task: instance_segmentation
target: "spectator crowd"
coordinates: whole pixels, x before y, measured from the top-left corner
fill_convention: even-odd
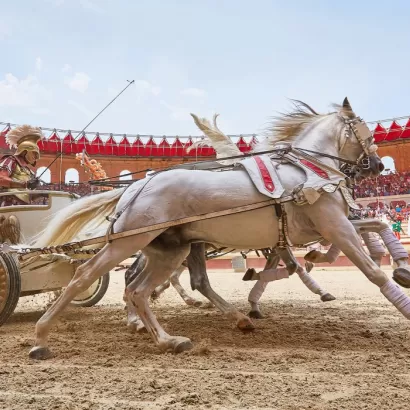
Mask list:
[[[82,184],[46,184],[42,185],[37,189],[46,190],[59,191],[63,191],[77,194],[81,196],[83,196],[87,195],[91,193],[91,187],[89,184],[85,184],[81,183]]]
[[[386,175],[382,175],[377,178],[373,179],[364,180],[355,187],[355,196],[358,198],[381,196],[401,195],[410,194],[410,172],[406,172],[400,173],[396,172],[394,173],[390,173]]]

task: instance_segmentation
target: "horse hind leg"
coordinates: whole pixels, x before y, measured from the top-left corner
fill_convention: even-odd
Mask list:
[[[213,290],[210,284],[206,269],[205,248],[205,243],[193,243],[191,246],[191,251],[187,259],[188,268],[190,273],[191,287],[193,290],[197,290],[209,300],[214,306],[231,319],[235,320],[238,328],[243,331],[250,331],[255,329],[255,327],[251,320],[245,315],[237,310],[236,308],[227,302]]]
[[[165,282],[155,288],[151,295],[151,299],[153,300],[157,300],[165,290],[166,290],[170,287],[171,283],[170,279],[167,279]]]
[[[153,290],[170,276],[174,270],[180,267],[190,250],[190,244],[169,249],[160,249],[152,247],[145,248],[144,252],[147,256],[147,261],[144,269],[136,279],[128,285],[127,290],[132,296],[132,301],[138,314],[157,346],[163,351],[171,351],[178,353],[192,348],[192,344],[189,338],[178,336],[171,336],[161,327],[150,307],[148,301]]]
[[[141,320],[138,316],[136,312],[135,308],[126,290],[127,285],[133,281],[142,271],[145,265],[145,259],[144,254],[140,253],[136,255],[136,259],[132,264],[126,271],[124,275],[125,283],[125,287],[124,292],[123,299],[126,304],[125,309],[127,313],[127,325],[128,329],[132,332],[142,332],[145,328]]]
[[[138,250],[146,247],[159,233],[148,233],[138,236],[136,241],[132,241],[127,238],[120,239],[108,244],[92,258],[78,267],[73,278],[60,296],[38,321],[36,325],[35,332],[36,337],[35,346],[30,350],[29,357],[35,359],[46,359],[52,356],[48,346],[48,337],[51,326],[62,312],[78,294],[84,291],[101,276],[114,268],[131,254]]]
[[[185,269],[185,266],[181,266],[173,272],[170,278],[170,281],[172,285],[187,305],[190,306],[200,307],[202,305],[202,301],[197,300],[188,295],[188,294],[182,286],[179,280],[180,276]]]
[[[131,333],[135,332],[139,333],[145,330],[145,327],[142,321],[139,317],[137,313],[134,305],[132,302],[131,298],[128,294],[125,298],[126,303],[127,319],[127,326]]]

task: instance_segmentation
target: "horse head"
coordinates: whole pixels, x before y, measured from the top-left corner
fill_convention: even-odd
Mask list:
[[[355,164],[347,164],[350,168],[350,172],[357,181],[365,178],[378,176],[384,170],[384,166],[380,158],[377,153],[377,146],[375,145],[373,135],[365,122],[354,113],[349,101],[346,96],[342,105],[339,107],[338,114],[345,125],[345,129],[339,141],[339,156],[352,160]]]
[[[384,167],[377,153],[377,147],[374,143],[374,139],[370,130],[364,121],[355,114],[347,98],[345,98],[342,105],[334,104],[335,112],[324,114],[320,114],[303,102],[294,100],[294,109],[290,112],[274,118],[275,120],[269,130],[270,134],[267,138],[269,145],[274,145],[279,142],[290,142],[293,147],[312,153],[320,160],[335,168],[347,165],[351,174],[358,178],[376,177],[383,171]],[[267,148],[266,142],[262,148]]]

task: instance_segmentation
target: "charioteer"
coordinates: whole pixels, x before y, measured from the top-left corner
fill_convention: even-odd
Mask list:
[[[40,157],[38,142],[44,137],[40,128],[27,125],[22,125],[8,132],[6,136],[6,142],[11,149],[16,148],[15,154],[8,154],[3,156],[0,160],[0,191],[7,192],[19,191],[28,189],[33,190],[39,185],[39,179],[37,178],[33,169]],[[25,205],[30,203],[30,194],[14,194],[16,195],[5,196],[1,198],[1,206],[18,205]]]

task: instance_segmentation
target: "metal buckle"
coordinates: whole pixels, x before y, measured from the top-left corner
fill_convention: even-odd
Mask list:
[[[364,156],[360,161],[360,165],[362,168],[366,170],[370,169],[370,160],[368,156]]]

